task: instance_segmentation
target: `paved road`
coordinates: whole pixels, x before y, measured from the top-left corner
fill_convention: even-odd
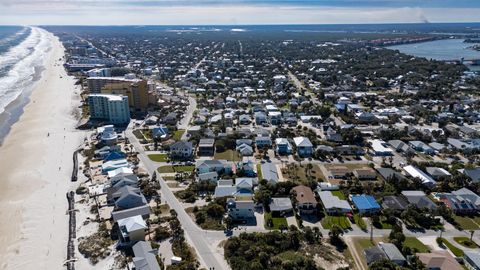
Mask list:
[[[188,96],[189,104],[183,118],[179,121],[178,125],[178,129],[184,129],[186,130],[189,126],[189,124],[193,116],[193,114],[197,107],[197,103],[195,98],[190,96]],[[182,136],[182,140],[186,140],[183,138]],[[184,137],[186,134],[187,133],[184,133]]]
[[[216,251],[216,247],[212,245],[212,242],[206,241],[208,237],[215,240],[221,239],[222,235],[224,240],[225,238],[224,232],[208,232],[201,229],[195,224],[191,218],[185,211],[183,207],[169,188],[166,183],[161,177],[157,177],[159,180],[163,197],[168,203],[171,209],[174,209],[178,214],[178,218],[185,232],[186,239],[192,244],[195,249],[201,264],[209,270],[212,266],[215,269],[230,269],[227,263],[220,254]],[[141,145],[133,134],[131,129],[132,125],[129,126],[126,132],[126,136],[139,154],[138,157],[151,176],[157,168],[157,165],[150,161]]]

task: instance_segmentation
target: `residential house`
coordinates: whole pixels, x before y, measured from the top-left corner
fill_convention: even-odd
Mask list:
[[[144,196],[141,192],[140,189],[128,186],[124,186],[117,190],[113,190],[107,194],[107,200],[114,203],[115,207],[118,209],[128,209],[141,206],[147,204],[147,202]]]
[[[470,270],[480,270],[480,252],[478,251],[466,250],[465,252],[464,250],[464,255],[463,260],[466,268]]]
[[[315,198],[315,195],[312,190],[308,187],[303,185],[300,185],[293,188],[292,191],[295,195],[296,203],[296,207],[300,214],[311,214],[315,212],[317,207],[317,202]]]
[[[442,168],[436,167],[425,167],[426,171],[433,179],[438,180],[443,180],[450,179],[452,176],[448,171]]]
[[[101,167],[102,167],[102,172],[106,173],[110,171],[125,167],[130,167],[130,165],[126,159],[116,159],[118,160],[114,160],[108,161],[103,163]]]
[[[452,194],[459,196],[460,196],[466,200],[468,200],[472,203],[474,204],[477,209],[480,209],[480,196],[477,195],[477,194],[470,190],[466,188],[461,188],[461,189],[454,191],[452,191]]]
[[[425,143],[421,141],[410,141],[409,144],[412,148],[418,151],[422,152],[426,154],[431,155],[435,154],[435,150],[433,149]]]
[[[163,127],[163,126],[161,127],[156,127],[151,130],[152,136],[153,138],[157,139],[161,139],[163,140],[168,139],[169,135],[169,131],[167,127]]]
[[[325,134],[327,141],[330,141],[339,143],[343,141],[343,139],[340,133],[337,133],[336,130],[331,127],[328,127],[328,128],[325,133]]]
[[[376,121],[377,119],[375,115],[373,113],[369,112],[359,112],[355,114],[357,119],[361,122],[364,123],[371,123]]]
[[[333,167],[327,167],[327,171],[328,170],[330,174],[328,177],[330,179],[346,179],[348,174],[352,173],[351,172],[351,170],[344,166],[335,166]]]
[[[351,198],[352,201],[355,206],[361,214],[367,214],[376,213],[380,211],[381,209],[380,205],[377,202],[373,196],[367,195],[361,194],[363,195],[352,195]]]
[[[423,191],[415,191],[411,190],[413,191],[402,191],[403,196],[409,203],[414,205],[418,208],[427,208],[431,210],[436,210],[437,208],[436,204],[429,199]]]
[[[374,169],[369,167],[362,167],[364,168],[354,169],[353,173],[355,177],[356,177],[360,180],[375,180],[377,179],[377,175]]]
[[[293,139],[296,147],[297,152],[300,157],[310,157],[313,153],[313,145],[307,137],[296,137]]]
[[[404,197],[396,196],[384,196],[382,199],[382,208],[385,209],[391,209],[395,211],[401,211],[405,210],[408,205],[408,203]]]
[[[106,145],[101,148],[94,151],[94,157],[98,159],[105,160],[105,157],[112,152],[120,152],[121,154],[120,147],[117,145],[112,145],[110,146]]]
[[[210,172],[216,172],[220,175],[224,174],[228,174],[232,172],[232,163],[225,160],[197,160],[196,163],[196,169],[199,174]]]
[[[342,135],[336,131],[336,130],[331,127],[328,127],[327,131],[325,132],[325,136],[327,140],[327,141],[340,143],[341,142],[343,141]]]
[[[319,191],[318,193],[321,201],[327,214],[331,215],[334,214],[340,214],[347,213],[352,211],[352,209],[350,205],[346,200],[342,200],[338,197],[334,195],[333,195],[331,191]]]
[[[217,198],[226,197],[230,197],[234,196],[237,192],[237,187],[233,184],[233,180],[229,179],[227,180],[219,180],[217,183],[217,187],[215,188],[214,197]]]
[[[116,160],[125,159],[126,156],[125,153],[122,152],[118,150],[113,150],[114,151],[110,151],[108,154],[104,155],[102,159],[105,161],[111,161]]]
[[[434,186],[436,185],[436,181],[434,180],[428,175],[416,167],[411,165],[410,165],[403,167],[403,168],[407,174],[414,178],[418,178],[424,185],[429,186]]]
[[[135,175],[126,175],[120,174],[122,175],[118,175],[111,179],[110,180],[110,186],[118,189],[125,186],[137,187],[138,183],[138,177]]]
[[[338,190],[340,189],[339,185],[332,184],[328,182],[319,182],[317,188],[317,190],[324,191],[333,191]]]
[[[273,217],[282,217],[290,215],[293,213],[293,207],[290,198],[286,197],[282,198],[272,198],[269,207]]]
[[[434,196],[437,200],[441,202],[445,205],[450,209],[451,209],[454,214],[458,214],[462,215],[467,214],[474,214],[478,212],[478,209],[476,205],[471,201],[467,198],[464,198],[463,196],[452,194],[454,193],[436,193]]]
[[[213,156],[215,152],[215,140],[210,138],[203,138],[205,139],[200,139],[198,147],[198,155],[201,156]]]
[[[259,148],[267,148],[271,147],[272,143],[272,141],[269,136],[259,136],[255,137],[255,143],[258,149]]]
[[[252,190],[252,188],[247,188],[247,183],[243,181],[239,182],[238,181],[238,186],[233,184],[233,180],[229,179],[230,180],[218,180],[214,195],[215,198],[230,197],[244,198],[250,199],[253,197]],[[253,187],[253,183],[251,186]]]
[[[174,126],[172,125],[176,125],[177,121],[177,113],[175,112],[171,112],[163,118],[162,122],[167,125]]]
[[[376,139],[372,139],[374,140],[369,140],[367,141],[371,144],[371,148],[370,153],[371,151],[372,155],[379,156],[389,156],[393,155],[392,151],[393,150],[387,147],[386,146],[386,142],[385,142],[382,140]]]
[[[434,151],[439,152],[440,152],[447,148],[446,147],[444,144],[436,142],[432,142],[427,145],[432,148]]]
[[[134,246],[133,244],[132,250],[134,255],[133,259],[133,263],[134,267],[133,270],[161,270],[161,269],[157,260],[157,250],[153,250],[150,243],[146,241],[138,241]]]
[[[416,253],[416,255],[419,259],[425,266],[429,270],[462,270],[462,267],[452,255],[448,251],[444,250],[435,250],[428,253]]]
[[[131,245],[139,241],[145,241],[145,233],[147,226],[141,215],[135,216],[123,219],[117,221],[118,225],[120,241],[120,245]]]
[[[401,152],[407,154],[414,153],[414,150],[406,143],[400,140],[391,140],[387,143],[397,152]]]
[[[255,112],[254,115],[256,125],[259,126],[266,124],[267,124],[267,115],[263,112],[262,112],[258,111],[260,112]]]
[[[364,253],[367,264],[368,265],[369,265],[374,262],[385,259],[387,259],[387,258],[384,252],[379,247],[375,246],[370,248],[364,249]]]
[[[406,178],[405,176],[398,172],[393,169],[389,168],[377,168],[377,172],[381,175],[384,180],[390,180],[394,179],[398,181],[398,180],[402,180]]]
[[[231,198],[227,200],[227,215],[231,217],[234,221],[240,220],[244,220],[255,219],[255,214],[254,209],[255,205],[253,201],[251,200],[237,200]]]
[[[239,124],[242,125],[250,125],[251,121],[251,117],[249,115],[245,114],[239,116]]]
[[[252,156],[254,152],[252,146],[246,144],[242,144],[236,147],[236,151],[237,151],[243,156]]]
[[[120,210],[114,210],[111,214],[111,216],[114,222],[117,222],[118,220],[139,215],[143,217],[145,219],[149,218],[151,211],[150,206],[146,204],[141,206],[128,209]]]
[[[407,260],[406,259],[401,252],[394,244],[390,243],[379,242],[378,246],[385,254],[388,260],[392,261],[393,262],[398,265],[402,266],[406,264]]]
[[[245,144],[249,146],[252,146],[253,142],[253,140],[249,139],[237,139],[236,142],[236,147],[240,146],[241,145]]]
[[[479,148],[480,148],[480,145],[473,143],[475,141],[467,140],[461,140],[453,138],[448,138],[447,141],[451,147],[459,151],[465,152],[467,153]]]
[[[255,171],[256,167],[254,163],[250,160],[246,161],[239,162],[236,164],[237,174],[241,173],[241,174],[246,176],[249,177],[254,177],[258,174]]]
[[[235,185],[238,193],[243,194],[245,194],[252,193],[254,186],[258,184],[258,180],[257,178],[253,178],[241,177],[243,178],[239,178],[235,179]]]
[[[202,173],[198,174],[198,180],[201,181],[206,181],[217,182],[219,178],[219,176],[217,172],[215,171],[211,172]]]
[[[109,171],[108,171],[107,175],[110,179],[120,174],[125,174],[125,175],[129,174],[133,174],[133,170],[131,168],[127,167],[122,167],[117,169]]]
[[[274,184],[278,183],[279,179],[279,176],[276,165],[272,163],[265,163],[261,164],[261,171],[262,179],[259,180],[263,180],[263,179],[269,182],[270,183]]]
[[[292,147],[288,139],[284,138],[277,138],[275,141],[276,148],[275,149],[278,155],[288,155],[292,153]]]
[[[469,177],[472,181],[472,182],[476,183],[480,182],[480,167],[472,169],[464,169],[463,172],[465,175]]]
[[[336,146],[335,148],[335,152],[339,155],[348,155],[353,156],[364,155],[365,152],[364,151],[362,148],[362,147],[355,145],[342,145],[340,146]]]
[[[174,143],[170,146],[170,157],[173,159],[191,159],[193,155],[193,144],[190,142],[183,141],[179,141]]]

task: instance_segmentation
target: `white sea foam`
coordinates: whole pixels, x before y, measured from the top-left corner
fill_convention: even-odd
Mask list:
[[[9,68],[4,76],[0,78],[0,113],[3,113],[8,105],[14,101],[23,93],[31,90],[34,82],[36,69],[40,68],[43,63],[46,54],[51,47],[51,45],[48,39],[48,33],[44,30],[37,28],[32,28],[29,36],[22,42],[1,55],[0,56],[0,66]]]

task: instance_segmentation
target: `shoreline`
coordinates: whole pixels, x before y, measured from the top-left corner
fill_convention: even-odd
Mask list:
[[[63,67],[64,49],[57,37],[48,32],[48,38],[52,46],[44,63],[44,69],[39,80],[35,82],[32,90],[22,95],[27,104],[17,110],[22,111],[16,122],[11,125],[8,133],[0,146],[0,167],[3,176],[0,181],[1,201],[0,212],[2,216],[0,223],[0,269],[60,269],[66,257],[66,249],[68,234],[68,217],[65,213],[68,205],[65,194],[77,185],[69,181],[73,167],[71,156],[73,152],[83,140],[85,133],[75,130],[76,121],[73,114],[79,102],[78,90],[73,77],[68,77]]]
[[[37,67],[35,72],[35,76],[31,84],[30,88],[24,91],[14,100],[7,105],[2,113],[0,113],[0,148],[2,145],[4,140],[8,135],[12,127],[20,118],[24,112],[25,107],[30,103],[30,98],[33,90],[38,83],[41,79],[45,69],[44,67]]]

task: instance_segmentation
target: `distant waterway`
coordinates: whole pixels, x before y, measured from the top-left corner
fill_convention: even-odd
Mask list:
[[[480,52],[469,48],[471,46],[475,44],[469,43],[464,43],[464,39],[442,39],[444,40],[439,40],[420,43],[399,45],[393,46],[388,47],[389,49],[398,50],[403,53],[419,57],[424,57],[428,59],[443,60],[459,60],[463,57],[465,59],[480,59]],[[480,71],[480,66],[473,66],[467,65],[470,69],[476,71]]]

